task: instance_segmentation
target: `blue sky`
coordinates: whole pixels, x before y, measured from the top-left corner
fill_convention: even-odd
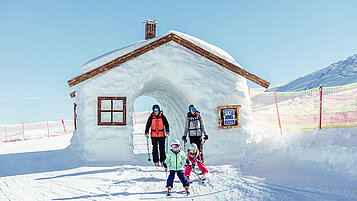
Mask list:
[[[0,124],[65,119],[73,119],[73,103],[68,94],[73,91],[66,82],[77,75],[82,65],[93,58],[113,50],[144,39],[144,26],[141,22],[146,19],[155,19],[159,21],[157,31],[159,35],[169,30],[175,30],[195,36],[227,51],[247,70],[265,79],[274,85],[291,80],[325,67],[332,63],[357,53],[357,0],[304,0],[294,1],[290,0],[220,1],[109,1],[81,0],[71,1],[67,0],[57,1],[52,0],[34,1],[0,0]],[[250,87],[258,87],[254,83],[248,82]]]

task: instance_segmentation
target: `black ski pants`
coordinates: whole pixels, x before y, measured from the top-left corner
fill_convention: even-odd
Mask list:
[[[197,146],[200,152],[201,158],[203,163],[204,158],[203,160],[203,140],[201,136],[189,136],[190,141],[190,145],[191,144],[195,143]]]
[[[153,147],[152,151],[153,157],[153,162],[156,163],[160,162],[164,162],[166,158],[165,147],[165,137],[153,137],[151,138]],[[159,156],[159,151],[160,153],[160,159]]]

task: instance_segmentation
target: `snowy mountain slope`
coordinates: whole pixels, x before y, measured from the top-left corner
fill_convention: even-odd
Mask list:
[[[327,67],[304,76],[289,82],[271,88],[267,91],[278,91],[282,92],[291,91],[297,91],[310,89],[320,87],[320,86],[325,87],[344,85],[357,82],[357,54],[349,57],[341,61],[334,63]]]

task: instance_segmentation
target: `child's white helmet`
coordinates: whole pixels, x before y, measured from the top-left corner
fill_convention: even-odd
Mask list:
[[[180,146],[180,141],[178,139],[174,139],[173,141],[172,139],[171,146],[173,145],[177,145]]]

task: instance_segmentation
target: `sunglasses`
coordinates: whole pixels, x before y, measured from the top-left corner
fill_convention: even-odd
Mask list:
[[[181,146],[177,145],[173,145],[170,147],[175,148],[179,148]]]

